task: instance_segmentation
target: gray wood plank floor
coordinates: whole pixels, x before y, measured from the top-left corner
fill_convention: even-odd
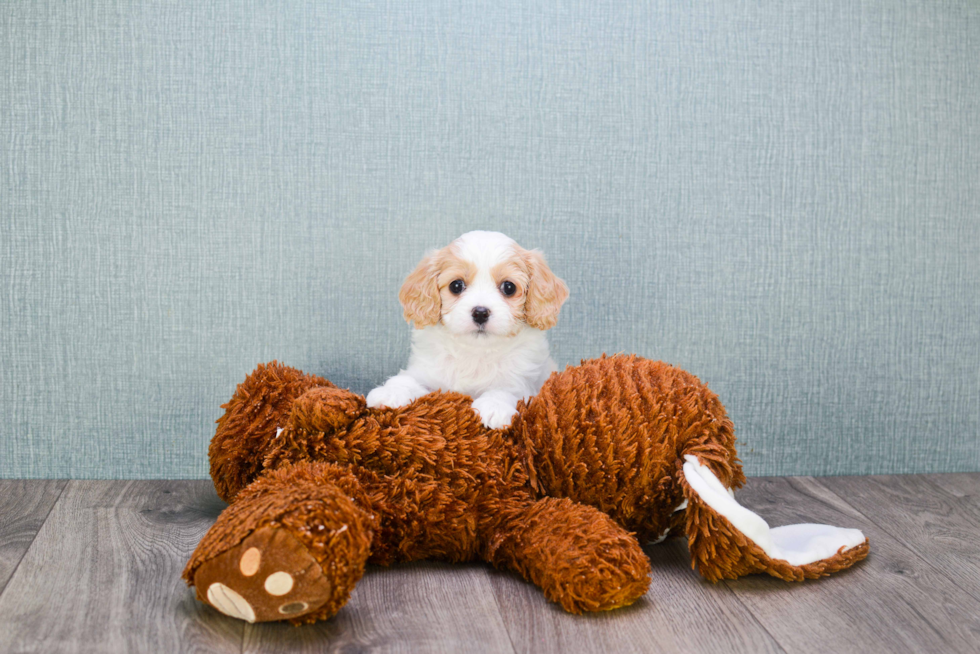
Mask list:
[[[595,615],[573,616],[548,603],[534,586],[483,565],[452,565],[430,562],[369,570],[340,614],[328,621],[300,629],[280,624],[249,625],[225,617],[197,602],[178,576],[190,552],[224,506],[207,481],[0,481],[0,652],[280,652],[347,651],[552,653],[556,652],[980,652],[980,474],[826,478],[752,478],[738,499],[775,525],[809,520],[860,528],[872,539],[872,556],[856,568],[824,580],[793,585],[760,575],[718,584],[707,584],[691,569],[685,541],[677,538],[646,549],[655,570],[649,594],[630,608]]]
[[[63,480],[0,480],[0,592],[4,588],[32,542],[67,483]]]

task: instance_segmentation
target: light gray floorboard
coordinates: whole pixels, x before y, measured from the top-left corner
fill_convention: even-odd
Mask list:
[[[67,483],[67,480],[0,480],[0,592],[2,592]]]
[[[878,526],[873,520],[813,478],[790,478],[754,479],[736,497],[775,526],[800,522],[815,522],[862,529],[870,539],[871,553],[868,559],[849,570],[821,580],[790,584],[761,574],[725,583],[787,652],[977,652],[980,647],[980,603],[919,554]]]
[[[243,652],[353,652],[357,651],[423,653],[428,652],[513,652],[511,644],[493,595],[486,566],[479,564],[454,565],[434,562],[422,562],[385,568],[371,566],[356,587],[350,600],[333,619],[313,625],[296,628],[286,624],[258,624],[246,626]]]
[[[685,540],[677,538],[646,547],[653,568],[650,588],[646,595],[630,607],[607,612],[576,616],[566,613],[558,605],[547,602],[541,590],[513,575],[497,571],[491,574],[495,593],[516,651],[520,653],[539,654],[577,652],[681,652],[700,653],[737,652],[760,653],[784,651],[725,586],[709,584],[692,570]]]
[[[178,576],[192,549],[223,507],[210,482],[140,482],[70,481],[0,596],[0,652],[240,652],[243,624],[224,619],[197,602]]]
[[[974,492],[969,496],[945,489],[942,485],[969,490],[969,485],[956,483],[973,481],[973,488],[980,486],[980,474],[972,475],[951,475],[949,480],[935,479],[943,476],[901,476],[841,477],[820,479],[819,483],[828,488],[864,514],[879,527],[947,576],[955,584],[980,600],[980,494]]]
[[[975,514],[980,511],[980,472],[975,473],[949,473],[921,475],[923,478],[927,479],[948,492],[962,502]]]

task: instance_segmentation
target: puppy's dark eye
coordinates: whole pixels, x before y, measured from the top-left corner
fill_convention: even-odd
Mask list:
[[[508,297],[512,296],[516,293],[517,287],[513,282],[509,281],[505,281],[500,284],[500,289],[504,296]]]
[[[449,284],[449,289],[452,294],[458,295],[464,291],[465,287],[465,283],[460,279],[456,279]]]

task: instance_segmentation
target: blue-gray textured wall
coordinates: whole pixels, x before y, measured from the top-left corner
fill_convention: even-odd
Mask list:
[[[400,281],[425,251],[473,228],[495,228],[545,252],[573,292],[551,341],[558,363],[624,350],[673,362],[696,373],[720,394],[734,420],[748,474],[842,474],[980,470],[980,3],[882,0],[771,3],[590,0],[545,3],[495,0],[478,4],[423,0],[400,3],[183,1],[62,3],[46,0],[0,4],[0,476],[203,477],[217,408],[255,363],[276,358],[364,393],[405,362],[409,338],[396,297]]]

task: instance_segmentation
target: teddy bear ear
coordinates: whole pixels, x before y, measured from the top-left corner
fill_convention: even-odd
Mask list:
[[[309,390],[295,401],[290,414],[289,423],[291,427],[323,432],[333,431],[345,427],[365,412],[367,403],[363,397],[348,390],[335,387],[317,387]]]

